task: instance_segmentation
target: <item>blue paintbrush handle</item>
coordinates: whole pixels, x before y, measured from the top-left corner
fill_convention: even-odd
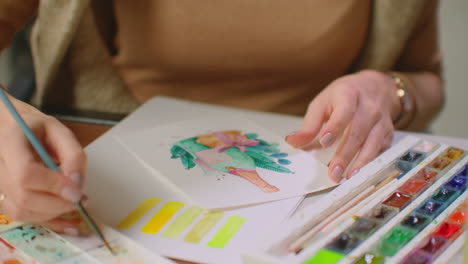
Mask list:
[[[31,130],[26,124],[22,118],[14,107],[4,91],[0,88],[0,97],[3,102],[15,120],[18,124],[29,141],[47,167],[52,170],[57,171],[59,170],[58,166],[56,165],[45,149]]]

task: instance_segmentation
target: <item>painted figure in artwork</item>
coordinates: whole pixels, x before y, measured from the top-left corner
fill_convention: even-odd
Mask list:
[[[286,158],[288,154],[280,152],[277,143],[270,143],[258,138],[258,134],[242,134],[242,132],[237,130],[231,130],[229,131],[219,131],[190,138],[179,141],[171,148],[172,159],[180,159],[183,165],[187,169],[191,169],[198,165],[206,172],[213,171],[217,171],[223,173],[227,173],[238,176],[252,183],[266,193],[270,193],[280,191],[277,187],[270,184],[260,177],[256,168],[261,168],[281,173],[289,174],[294,173],[284,166],[291,164]]]

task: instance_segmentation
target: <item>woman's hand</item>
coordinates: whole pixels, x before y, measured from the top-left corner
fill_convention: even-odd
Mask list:
[[[287,136],[286,141],[293,146],[298,147],[305,146],[318,136],[321,146],[325,148],[330,147],[341,135],[341,140],[335,153],[329,165],[329,175],[334,181],[339,182],[344,178],[348,178],[373,159],[390,145],[393,138],[394,129],[393,122],[400,110],[400,102],[397,96],[394,82],[388,75],[375,71],[368,70],[338,78],[327,87],[310,103],[301,129]],[[347,175],[343,174],[347,168]]]
[[[0,211],[17,221],[41,223],[46,222],[45,226],[51,227],[54,231],[77,235],[79,221],[59,218],[60,215],[74,210],[74,203],[80,201],[82,197],[81,187],[86,165],[86,157],[80,145],[72,133],[56,119],[40,112],[31,106],[12,99],[21,116],[47,150],[51,156],[60,167],[60,172],[52,171],[45,166],[30,144],[18,125],[13,119],[3,104],[0,104],[0,192],[4,194],[5,199],[0,203]]]

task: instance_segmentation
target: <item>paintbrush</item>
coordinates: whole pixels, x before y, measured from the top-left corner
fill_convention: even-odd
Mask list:
[[[27,138],[42,160],[46,166],[50,169],[54,171],[59,171],[59,169],[40,142],[24,121],[19,114],[9,99],[4,90],[0,84],[0,97],[3,102]],[[82,205],[80,201],[74,204],[76,209],[98,237],[99,237],[106,247],[107,247],[113,256],[115,253],[112,249],[102,233],[96,224]]]
[[[310,230],[303,235],[295,241],[288,247],[288,251],[296,253],[300,252],[304,247],[307,241],[311,240],[315,236],[320,233],[328,233],[332,229],[336,227],[339,223],[351,213],[355,212],[360,209],[364,205],[357,207],[356,205],[365,199],[370,195],[373,195],[379,190],[385,186],[389,186],[389,183],[402,173],[398,169],[389,174],[386,178],[374,185],[369,186],[348,202],[331,214],[320,223]]]

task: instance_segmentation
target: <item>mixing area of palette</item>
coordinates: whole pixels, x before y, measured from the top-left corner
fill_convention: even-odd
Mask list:
[[[170,201],[163,203],[161,198],[148,198],[142,202],[122,220],[116,227],[124,231],[135,227],[139,228],[139,232],[149,235],[158,235],[168,239],[176,240],[179,239],[185,243],[198,244],[214,229],[216,225],[222,223],[219,229],[207,240],[206,246],[213,248],[224,248],[247,220],[243,217],[232,215],[227,217],[223,211],[207,211],[200,207],[187,205],[181,202],[175,201]],[[147,215],[153,215],[148,219],[144,220]],[[138,227],[140,221],[142,226]],[[149,213],[154,210],[153,214]]]
[[[350,220],[335,228],[325,242],[321,241],[322,245],[302,262],[306,264],[319,263],[324,264],[345,263],[369,264],[374,263],[392,263],[421,264],[432,263],[458,239],[463,239],[462,233],[466,233],[466,212],[468,200],[467,189],[468,160],[463,150],[452,147],[438,151],[436,157],[429,155],[438,148],[436,143],[424,141],[410,149],[391,164],[389,168],[382,170],[389,173],[396,170],[399,175],[393,188],[375,204],[365,207]],[[361,203],[370,203],[365,200]]]
[[[45,228],[33,225],[26,224],[15,227],[11,224],[12,229],[3,228],[0,234],[0,264],[47,264],[51,263],[70,264],[100,264],[131,263],[135,264],[154,263],[162,263],[169,264],[173,262],[151,253],[137,245],[117,232],[107,227],[102,226],[102,230],[109,242],[115,254],[112,254],[102,243],[102,241],[93,235],[86,237],[72,237],[59,235]]]

